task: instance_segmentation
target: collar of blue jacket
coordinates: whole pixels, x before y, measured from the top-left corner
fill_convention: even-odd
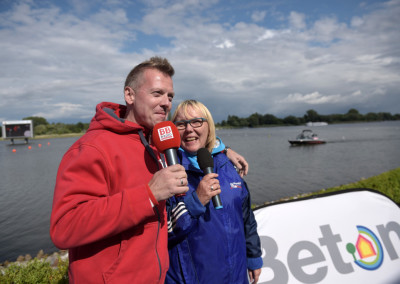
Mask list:
[[[195,168],[200,169],[200,168],[197,161],[197,155],[193,155],[185,151],[184,149],[180,148],[178,150],[184,153],[185,153],[185,155],[191,163]],[[225,146],[221,139],[218,137],[216,137],[216,142],[211,154],[214,155],[224,150],[225,148]]]

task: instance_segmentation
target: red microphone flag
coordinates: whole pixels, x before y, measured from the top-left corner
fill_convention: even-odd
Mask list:
[[[155,125],[153,129],[152,136],[152,140],[158,151],[164,153],[166,157],[168,166],[173,166],[171,165],[179,164],[179,160],[178,158],[176,149],[180,148],[181,141],[179,132],[175,125],[170,121],[165,121]],[[180,194],[179,196],[183,196],[186,194]],[[181,186],[183,184],[181,178]]]
[[[154,144],[158,150],[164,154],[165,150],[173,148],[177,149],[180,147],[181,141],[179,132],[175,125],[170,121],[166,121],[159,123],[154,126],[152,134],[152,140]]]

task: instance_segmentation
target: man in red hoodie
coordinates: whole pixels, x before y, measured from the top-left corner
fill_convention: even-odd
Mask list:
[[[69,249],[69,283],[163,283],[168,269],[167,226],[165,207],[165,200],[174,195],[188,191],[186,170],[179,164],[163,168],[159,154],[149,141],[149,136],[154,125],[165,120],[169,113],[174,95],[172,77],[175,71],[165,58],[154,57],[134,67],[125,81],[124,94],[126,105],[104,102],[97,105],[95,115],[86,134],[74,143],[64,155],[59,167],[55,187],[50,229],[51,239],[59,249]]]

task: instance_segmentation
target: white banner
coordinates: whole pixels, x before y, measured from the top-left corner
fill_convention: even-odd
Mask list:
[[[258,232],[261,239],[264,264],[260,278],[259,283],[274,283],[278,284],[295,283],[312,283],[391,284],[400,283],[400,208],[393,201],[381,194],[367,189],[362,190],[358,189],[332,195],[271,205],[253,211],[258,224]]]

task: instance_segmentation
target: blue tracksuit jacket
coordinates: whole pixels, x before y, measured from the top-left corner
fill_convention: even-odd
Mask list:
[[[198,185],[203,176],[203,172],[192,164],[183,151],[178,151],[182,164],[187,170],[189,185],[189,190],[184,197],[172,197],[167,202],[170,267],[166,279],[166,283],[216,283],[220,284],[227,283],[248,283],[247,269],[257,269],[262,267],[260,241],[257,231],[257,224],[251,208],[250,196],[245,182],[238,174],[224,153],[218,153],[214,155],[214,172],[218,173],[222,191],[220,195],[223,206],[223,209],[216,210],[211,201],[205,206],[200,203],[195,192]]]

